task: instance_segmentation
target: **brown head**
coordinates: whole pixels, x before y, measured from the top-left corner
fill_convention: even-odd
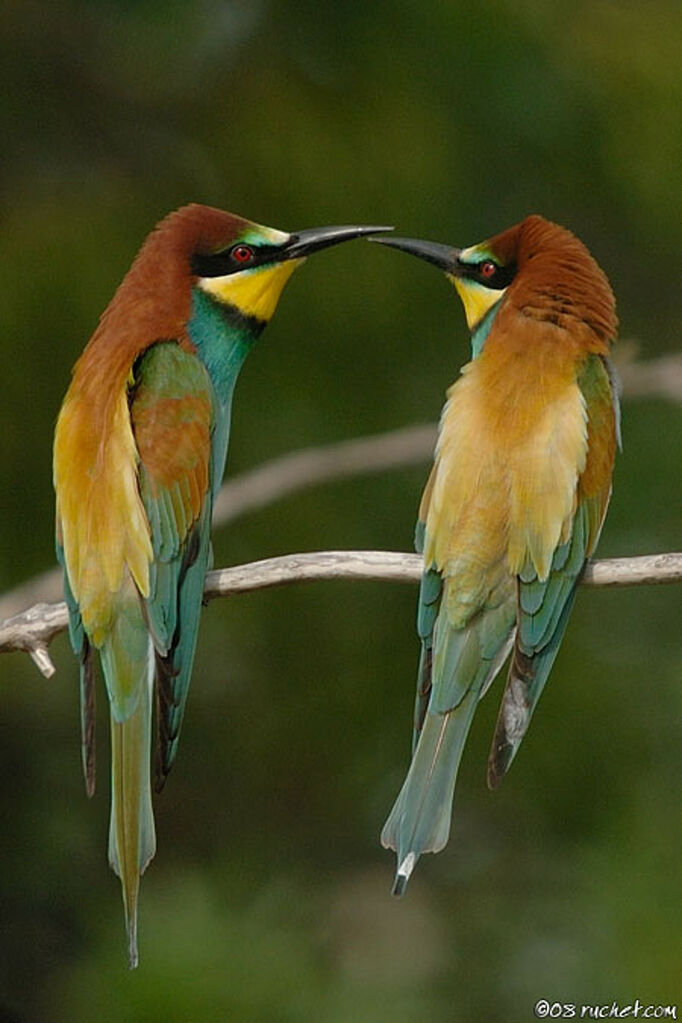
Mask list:
[[[257,321],[261,327],[272,317],[284,285],[295,268],[311,253],[362,235],[391,228],[356,225],[318,228],[288,233],[266,227],[225,211],[191,203],[167,215],[148,236],[103,315],[76,368],[88,378],[126,375],[137,356],[157,340],[175,340],[184,347],[193,348],[187,332],[193,287],[199,288],[220,304],[232,307],[238,314]]]
[[[502,306],[513,307],[522,316],[551,323],[568,331],[580,331],[589,350],[606,352],[617,331],[615,300],[606,276],[580,240],[569,231],[537,215],[531,215],[518,224],[483,242],[464,249],[434,243],[392,237],[371,239],[404,250],[430,262],[444,270],[457,289],[464,305],[469,327],[474,334],[488,316]]]

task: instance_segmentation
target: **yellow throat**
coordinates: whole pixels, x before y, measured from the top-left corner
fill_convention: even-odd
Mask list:
[[[462,301],[469,329],[473,330],[486,314],[503,296],[506,289],[492,289],[468,279],[448,274],[447,276],[454,285]]]
[[[205,277],[199,279],[198,284],[201,289],[222,303],[227,303],[235,307],[244,315],[265,322],[269,321],[274,313],[284,287],[292,273],[305,259],[299,258],[254,268],[219,277]]]

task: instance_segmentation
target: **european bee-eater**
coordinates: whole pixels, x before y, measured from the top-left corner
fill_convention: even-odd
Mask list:
[[[232,395],[238,373],[253,343],[273,315],[285,283],[308,254],[375,230],[368,226],[327,227],[287,234],[210,207],[192,204],[171,213],[150,233],[77,363],[57,423],[54,447],[57,553],[63,568],[72,647],[79,658],[83,763],[87,792],[94,792],[94,649],[99,653],[110,704],[112,776],[109,861],[121,880],[131,968],[137,964],[137,903],[140,877],[156,850],[150,776],[152,693],[156,692],[156,788],[160,790],[174,761],[195,651],[205,573],[211,558],[210,529],[212,503],[221,481],[227,452]]]
[[[608,505],[619,426],[618,389],[608,356],[617,331],[614,297],[606,277],[584,245],[569,231],[535,215],[487,241],[465,249],[410,239],[375,238],[442,268],[462,299],[471,336],[472,358],[448,392],[441,418],[434,465],[421,500],[415,543],[424,560],[417,623],[421,646],[414,726],[413,758],[403,787],[382,832],[382,845],[396,851],[398,865],[394,893],[401,894],[421,853],[443,849],[449,835],[455,782],[462,752],[476,706],[509,654],[513,651],[488,765],[488,786],[497,786],[516,753],[546,681],[564,633],[585,561],[595,549]]]

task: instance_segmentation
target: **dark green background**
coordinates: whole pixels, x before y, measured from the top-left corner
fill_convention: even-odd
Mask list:
[[[100,699],[99,788],[88,803],[80,778],[76,668],[63,635],[52,646],[59,673],[47,683],[24,655],[4,656],[1,664],[0,1018],[17,1021],[217,1021],[418,1023],[531,1021],[534,1001],[670,1003],[680,999],[680,589],[584,590],[528,739],[502,789],[489,794],[483,776],[500,687],[482,703],[464,758],[451,843],[442,855],[424,858],[402,903],[389,897],[394,858],[379,848],[378,834],[407,766],[416,656],[412,586],[331,582],[219,600],[206,609],[179,759],[157,808],[159,851],[141,886],[141,969],[127,973],[119,883],[106,864],[108,742],[104,699]],[[536,211],[574,228],[605,268],[618,295],[623,337],[637,339],[643,359],[673,351],[679,344],[682,8],[678,0],[464,1],[122,2],[8,2],[2,12],[0,301],[3,339],[1,585],[4,590],[52,564],[51,434],[72,365],[147,231],[166,211],[190,200],[215,204],[283,229],[349,222],[395,223],[401,233],[470,245]],[[288,450],[434,419],[468,349],[463,316],[454,292],[432,268],[362,242],[311,259],[290,284],[274,321],[251,356],[238,385],[228,472],[233,475]],[[237,522],[215,536],[217,566],[292,551],[342,547],[408,549],[426,465],[313,489]],[[651,400],[624,402],[624,447],[600,554],[627,555],[675,549],[680,521],[680,404]]]

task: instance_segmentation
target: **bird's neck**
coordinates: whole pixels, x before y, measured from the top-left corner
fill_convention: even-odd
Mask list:
[[[192,294],[192,310],[188,328],[189,337],[209,372],[217,398],[225,409],[229,410],[235,384],[240,370],[253,344],[266,324],[262,321],[242,315],[236,308],[216,301],[198,288],[194,288]]]
[[[472,329],[471,334],[472,358],[476,358],[480,355],[481,351],[490,331],[496,315],[500,307],[501,299],[496,304],[489,308],[485,315],[478,321]]]

